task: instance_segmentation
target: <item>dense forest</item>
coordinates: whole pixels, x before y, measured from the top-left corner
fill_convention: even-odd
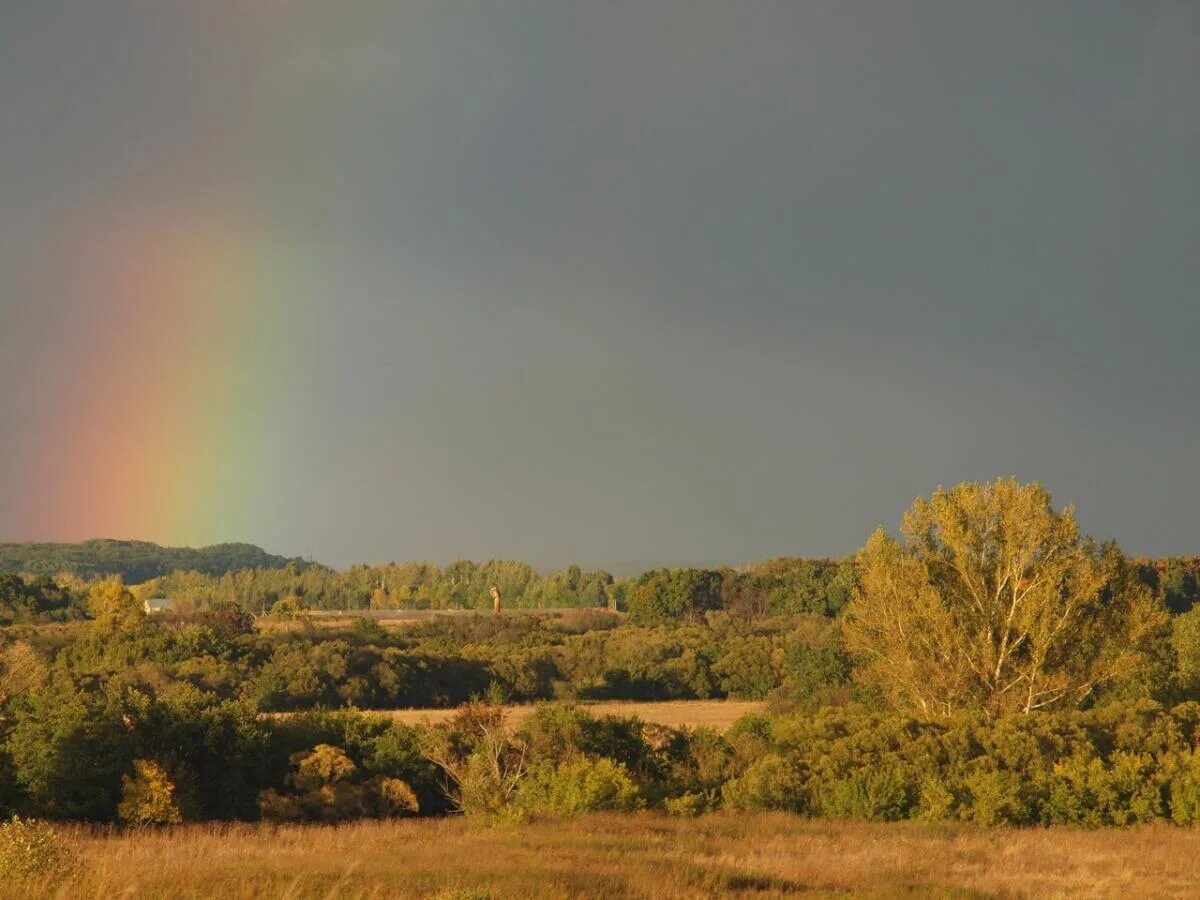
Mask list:
[[[0,800],[0,813],[141,824],[229,818],[305,821],[459,812],[491,822],[648,807],[688,816],[716,809],[783,810],[813,816],[1091,826],[1149,821],[1200,822],[1200,559],[1135,560],[1079,534],[1070,511],[1056,512],[1041,488],[999,482],[938,492],[906,514],[899,538],[880,531],[855,555],[842,560],[779,559],[736,569],[659,569],[625,581],[572,569],[542,577],[520,563],[358,567],[342,573],[299,565],[216,574],[176,572],[130,586],[119,578],[0,576]],[[670,728],[589,713],[594,701],[759,699],[764,708],[723,733],[707,728]],[[310,614],[340,602],[349,609],[414,607],[432,612],[388,627],[367,616],[336,624]],[[370,711],[409,707],[459,708],[447,723],[409,726]],[[545,703],[517,726],[506,721],[503,704]],[[453,614],[485,605],[495,584],[510,612]],[[146,614],[142,599],[165,594],[179,600],[167,613]]]
[[[149,542],[97,539],[78,543],[0,543],[0,573],[51,575],[65,574],[87,579],[117,575],[131,583],[141,582],[176,571],[187,570],[213,576],[250,568],[272,569],[289,565],[301,568],[307,565],[301,560],[272,555],[254,545],[239,543],[222,544],[198,549],[190,548],[162,547]]]

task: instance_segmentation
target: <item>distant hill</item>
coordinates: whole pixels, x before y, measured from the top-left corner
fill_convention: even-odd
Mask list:
[[[197,571],[212,576],[220,576],[228,572],[251,568],[279,569],[293,563],[301,567],[309,565],[302,560],[273,555],[254,545],[239,543],[220,544],[203,548],[185,548],[163,547],[149,542],[96,539],[72,544],[42,543],[0,543],[0,573],[54,574],[69,573],[85,578],[120,574],[127,583],[138,583],[179,570]]]

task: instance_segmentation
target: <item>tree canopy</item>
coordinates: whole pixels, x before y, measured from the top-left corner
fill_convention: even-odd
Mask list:
[[[946,715],[962,709],[981,708],[991,716],[1083,702],[1099,685],[1137,672],[1169,623],[1168,613],[1136,579],[1116,547],[1081,536],[1072,509],[1054,510],[1051,495],[1039,485],[1002,480],[985,484],[966,483],[917,500],[904,517],[899,541],[880,528],[869,540],[860,557],[859,583],[846,614],[846,647],[862,656],[861,678],[879,686],[896,703],[930,715]]]

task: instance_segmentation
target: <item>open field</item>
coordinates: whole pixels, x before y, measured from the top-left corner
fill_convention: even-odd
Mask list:
[[[490,617],[497,615],[491,608],[472,609],[394,609],[310,610],[305,613],[305,619],[277,619],[266,616],[256,617],[255,626],[263,631],[299,631],[316,624],[326,628],[350,627],[360,619],[373,620],[386,629],[402,629],[413,625],[450,618],[455,619]],[[505,608],[500,615],[507,617],[533,617],[552,621],[568,626],[597,619],[624,619],[624,613],[600,607],[547,607],[543,608]]]
[[[66,883],[0,886],[3,896],[169,898],[334,898],[439,897],[443,898],[784,896],[1035,897],[1195,897],[1195,866],[1200,854],[1200,832],[1162,826],[1125,830],[985,830],[972,827],[815,821],[782,815],[714,815],[691,821],[648,814],[596,815],[573,821],[480,829],[461,819],[364,822],[338,827],[187,826],[168,830],[104,834],[79,829],[67,832],[80,870]]]
[[[759,701],[709,700],[652,702],[602,701],[576,704],[595,716],[637,717],[645,722],[674,728],[707,726],[723,731],[743,716],[764,710],[764,704]],[[452,717],[458,711],[453,708],[423,708],[390,710],[364,711],[365,715],[386,717],[405,724],[439,723]],[[515,705],[505,707],[509,723],[517,726],[536,709],[536,705]]]

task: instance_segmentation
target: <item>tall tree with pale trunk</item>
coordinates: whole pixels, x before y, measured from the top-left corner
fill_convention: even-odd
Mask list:
[[[863,660],[858,676],[881,687],[894,703],[934,717],[967,709],[981,709],[991,716],[1080,703],[1105,682],[1137,674],[1163,640],[1169,613],[1134,578],[1118,548],[1081,536],[1072,508],[1054,510],[1050,494],[1036,483],[1023,486],[1010,478],[985,484],[967,483],[917,499],[902,521],[901,541],[878,529],[860,554],[859,584],[846,612],[846,645]]]

